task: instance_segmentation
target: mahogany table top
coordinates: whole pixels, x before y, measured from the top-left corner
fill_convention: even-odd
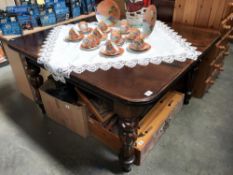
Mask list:
[[[147,66],[137,66],[133,68],[129,68],[125,67],[119,70],[113,68],[107,71],[99,70],[93,73],[87,71],[81,74],[79,74],[72,72],[70,79],[71,81],[76,83],[81,89],[91,91],[89,92],[97,93],[109,98],[132,104],[146,104],[155,101],[159,95],[165,91],[171,84],[182,76],[193,65],[194,61],[188,60],[185,62],[175,62],[172,64],[167,64],[163,63],[159,65],[150,64]],[[220,36],[218,32],[206,29],[191,27],[179,24],[175,25],[172,25],[172,28],[194,45],[204,54],[212,45],[216,43]],[[48,31],[44,31],[11,40],[8,43],[11,48],[28,57],[32,61],[36,62],[40,48],[48,33]],[[150,91],[154,93],[150,96],[145,96],[145,91]]]

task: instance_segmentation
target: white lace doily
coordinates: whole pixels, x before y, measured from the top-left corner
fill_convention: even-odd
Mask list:
[[[80,49],[81,42],[76,43],[74,42],[68,42],[64,40],[68,35],[69,30],[71,27],[75,27],[78,25],[73,25],[61,26],[54,28],[49,34],[46,40],[43,45],[39,55],[38,63],[43,64],[48,71],[53,74],[55,79],[58,80],[64,81],[64,77],[69,78],[70,73],[73,71],[77,73],[81,73],[85,71],[89,71],[94,72],[99,69],[108,70],[113,67],[113,68],[120,69],[125,66],[133,68],[137,65],[147,66],[150,63],[155,64],[159,64],[163,61],[164,62],[171,63],[175,60],[183,62],[187,59],[191,59],[196,60],[201,53],[196,50],[196,48],[191,46],[191,43],[189,43],[168,26],[160,21],[157,21],[155,27],[153,31],[149,37],[144,40],[150,44],[151,44],[151,49],[145,52],[140,53],[132,52],[127,49],[129,43],[126,42],[122,47],[123,47],[125,51],[122,55],[117,57],[109,58],[103,56],[99,53],[99,49],[88,51]],[[91,23],[90,26],[94,27],[98,24],[94,23]],[[100,46],[101,47],[106,43],[103,41]]]

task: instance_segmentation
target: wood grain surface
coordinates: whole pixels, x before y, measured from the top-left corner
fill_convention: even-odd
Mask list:
[[[176,23],[180,23],[201,27],[206,27],[215,29],[219,29],[221,21],[231,12],[232,8],[231,2],[232,4],[233,2],[232,0],[176,0],[175,5],[173,20]]]

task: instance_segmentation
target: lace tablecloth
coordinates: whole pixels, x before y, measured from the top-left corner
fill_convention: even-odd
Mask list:
[[[61,26],[55,28],[51,31],[43,45],[39,55],[38,63],[43,64],[48,71],[53,74],[55,79],[58,80],[64,81],[64,77],[69,78],[70,73],[73,71],[77,73],[81,73],[85,71],[89,71],[94,72],[99,69],[107,71],[108,69],[113,68],[120,69],[125,66],[132,68],[138,65],[145,66],[149,64],[159,64],[162,62],[172,63],[175,60],[183,62],[187,59],[191,59],[196,60],[201,53],[196,50],[196,48],[191,46],[185,39],[180,36],[173,30],[161,21],[157,21],[155,27],[153,31],[149,37],[144,40],[150,44],[151,44],[151,49],[145,52],[140,53],[136,52],[132,52],[127,48],[129,43],[126,42],[122,47],[123,47],[125,51],[121,56],[110,58],[102,56],[99,52],[99,49],[88,51],[80,49],[81,42],[76,43],[74,42],[68,42],[64,40],[68,35],[69,29],[73,27],[77,27],[77,25],[73,25]],[[90,26],[94,27],[98,24],[94,23],[91,23]],[[103,41],[99,47],[103,46],[105,42]]]

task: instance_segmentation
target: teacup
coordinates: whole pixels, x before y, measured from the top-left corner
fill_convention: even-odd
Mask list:
[[[135,28],[130,28],[129,31],[129,33],[127,37],[129,40],[133,40],[137,38],[139,36],[140,36],[141,33],[139,29]]]
[[[93,34],[89,34],[88,36],[84,38],[82,43],[81,46],[83,48],[88,49],[95,48],[100,44],[100,40],[95,36]]]
[[[120,30],[116,29],[114,29],[113,31],[112,29],[111,36],[110,37],[111,41],[118,45],[122,44],[123,40],[124,41],[121,34]]]
[[[144,39],[142,36],[139,36],[137,37],[132,41],[131,46],[133,48],[136,50],[142,50],[143,49],[145,44]]]
[[[151,45],[145,42],[144,43],[144,38],[143,36],[139,36],[137,37],[133,40],[129,46],[129,49],[134,50],[132,51],[143,52],[149,50],[151,47]]]
[[[85,33],[89,32],[89,30],[88,23],[84,21],[81,21],[78,25],[79,28],[81,32]]]
[[[123,48],[119,47],[114,43],[109,40],[107,42],[106,40],[105,46],[104,46],[100,49],[100,53],[106,56],[115,56],[123,54],[124,50]]]
[[[101,40],[105,40],[107,36],[106,36],[98,27],[94,29],[92,33],[93,35],[97,37],[97,38]]]
[[[122,34],[127,34],[129,30],[129,25],[127,20],[122,20],[120,24],[120,30]]]
[[[108,40],[105,45],[106,47],[105,48],[105,52],[110,55],[113,55],[119,52],[119,48],[112,42],[109,40]]]
[[[98,24],[98,28],[103,32],[107,32],[108,31],[108,27],[107,24],[102,21],[101,20]]]
[[[77,29],[73,28],[71,28],[69,32],[68,40],[73,41],[77,41],[82,39],[83,37],[83,36]]]

